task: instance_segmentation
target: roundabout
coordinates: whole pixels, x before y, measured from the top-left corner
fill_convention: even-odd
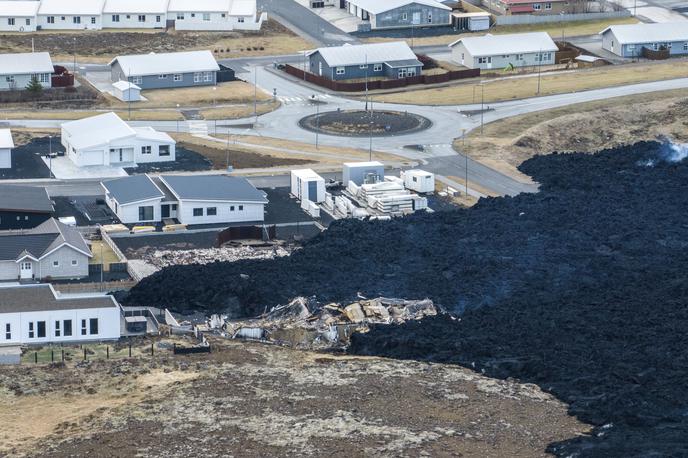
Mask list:
[[[323,134],[348,137],[382,137],[404,135],[425,130],[432,126],[432,121],[422,116],[407,112],[383,110],[379,111],[371,110],[336,110],[307,116],[299,120],[299,125],[306,130]]]

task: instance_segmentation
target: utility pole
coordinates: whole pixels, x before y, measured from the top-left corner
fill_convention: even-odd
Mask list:
[[[103,275],[104,268],[103,249],[103,242],[101,239],[100,247],[100,251],[101,265],[100,274],[101,292],[103,289],[103,280],[104,282]]]
[[[129,69],[129,75],[131,75],[127,78],[128,84],[127,96],[128,106],[128,119],[130,122],[131,118],[131,87],[132,83],[131,80],[132,78],[131,73],[131,69]]]
[[[370,113],[369,134],[369,161],[372,161],[372,137],[373,117],[374,115],[372,102],[371,100],[370,109]]]
[[[462,151],[464,155],[465,159],[465,191],[467,197],[468,195],[468,156],[465,148],[466,132],[466,128],[462,129]]]
[[[75,76],[76,72],[76,37],[74,37],[73,40],[73,73]]]
[[[315,142],[315,146],[317,150],[319,147],[319,141],[318,143],[319,137],[318,138],[319,132],[319,102],[316,95],[312,94],[312,99],[316,106],[316,117]]]
[[[51,178],[53,177],[52,170],[52,135],[49,135],[49,178]]]
[[[229,150],[230,136],[230,132],[228,127],[227,132],[226,151],[226,170],[229,170]]]
[[[369,110],[368,109],[368,67],[367,52],[365,55],[365,111]]]
[[[254,113],[255,119],[254,128],[258,121],[257,106],[257,77],[258,67],[257,65],[254,69]]]
[[[304,83],[306,80],[306,50],[304,50],[303,53],[304,58],[303,59],[303,77]]]
[[[536,94],[540,94],[541,80],[541,69],[543,56],[542,53],[542,49],[540,49],[540,51],[538,55],[538,73],[537,86],[537,90]]]
[[[483,134],[484,118],[484,85],[481,83],[481,131],[481,135]]]

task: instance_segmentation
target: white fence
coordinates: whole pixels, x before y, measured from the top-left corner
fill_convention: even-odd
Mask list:
[[[510,25],[533,24],[553,23],[575,21],[586,21],[630,17],[631,13],[625,9],[621,11],[617,11],[598,13],[584,13],[570,14],[548,15],[521,15],[499,16],[494,16],[496,25]]]

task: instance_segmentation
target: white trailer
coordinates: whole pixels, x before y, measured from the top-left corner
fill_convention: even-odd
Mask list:
[[[401,176],[404,183],[404,187],[410,190],[421,193],[430,193],[435,191],[435,178],[433,173],[424,171],[419,169],[413,169],[415,170],[402,171]]]
[[[368,183],[375,183],[384,180],[384,166],[381,162],[375,161],[371,161],[369,162],[351,162],[343,164],[343,183],[346,187],[350,181],[354,182],[356,185],[360,185]]]
[[[311,201],[317,203],[322,203],[325,199],[325,180],[311,169],[299,169],[291,171],[291,194],[302,201]]]

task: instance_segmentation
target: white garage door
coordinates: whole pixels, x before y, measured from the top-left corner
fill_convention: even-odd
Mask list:
[[[88,165],[103,165],[104,161],[103,160],[103,150],[95,150],[93,151],[84,151],[81,156],[80,161],[81,165],[87,166]]]

